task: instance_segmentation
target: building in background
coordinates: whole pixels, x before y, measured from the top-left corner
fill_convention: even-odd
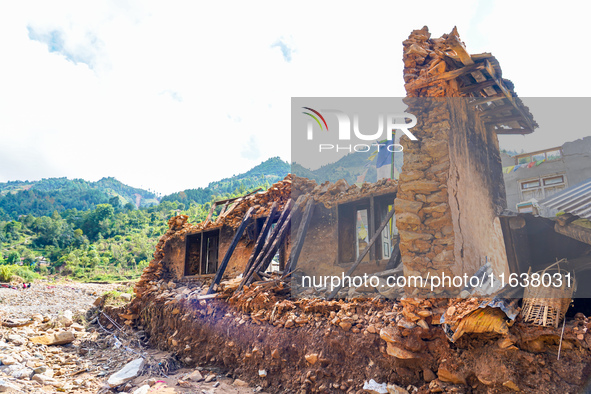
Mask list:
[[[575,141],[568,142],[559,147],[555,147],[544,150],[510,156],[504,153],[501,154],[506,192],[507,206],[509,210],[525,213],[530,212],[539,214],[546,217],[555,216],[558,211],[552,208],[539,206],[538,202],[547,198],[571,186],[576,185],[591,177],[591,137],[586,137]]]

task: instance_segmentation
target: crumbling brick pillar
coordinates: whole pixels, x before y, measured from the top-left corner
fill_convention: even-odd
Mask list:
[[[404,163],[399,181],[399,191],[395,202],[396,218],[400,236],[400,247],[405,275],[455,275],[472,274],[487,260],[491,262],[496,273],[508,272],[507,262],[498,215],[505,205],[502,171],[497,137],[493,130],[486,127],[461,93],[455,79],[436,81],[418,89],[412,87],[415,81],[435,77],[450,70],[445,60],[446,53],[450,52],[449,39],[458,40],[456,31],[437,39],[430,39],[428,28],[413,31],[404,44],[404,79],[406,84],[408,112],[417,116],[417,124],[411,131],[419,140],[400,139],[404,149]],[[436,290],[438,294],[445,290],[456,293],[457,288],[445,286]]]

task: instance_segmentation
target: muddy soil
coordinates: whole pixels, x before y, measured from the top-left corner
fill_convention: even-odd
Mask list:
[[[273,307],[265,306],[275,314],[275,321],[260,321],[256,311],[244,312],[243,304],[231,305],[221,300],[193,300],[180,297],[151,297],[141,300],[137,298],[130,307],[140,311],[138,322],[145,331],[152,346],[171,351],[186,365],[216,365],[231,376],[240,378],[271,393],[302,392],[359,393],[370,379],[396,385],[411,392],[507,393],[518,391],[532,393],[584,393],[591,371],[591,359],[585,335],[576,330],[577,321],[568,321],[559,361],[557,356],[561,330],[528,326],[518,323],[509,328],[513,343],[506,344],[506,337],[494,334],[466,334],[455,343],[449,341],[435,319],[427,318],[428,327],[403,328],[397,324],[398,306],[395,300],[377,303],[356,301],[353,310],[348,302],[326,303],[326,309],[319,307],[310,314],[289,310],[291,314],[306,316],[306,322],[293,325]],[[335,312],[343,308],[364,313],[351,325],[335,324]],[[380,316],[377,325],[372,317]]]

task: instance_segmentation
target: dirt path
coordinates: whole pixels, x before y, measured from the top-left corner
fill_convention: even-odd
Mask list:
[[[248,387],[245,382],[232,379],[220,371],[213,368],[188,369],[183,367],[180,361],[170,353],[150,348],[145,341],[144,333],[114,324],[99,325],[98,318],[103,304],[95,301],[106,292],[112,293],[107,302],[122,303],[130,296],[111,292],[127,289],[115,284],[86,284],[73,282],[57,283],[37,282],[29,289],[0,288],[0,317],[2,324],[0,328],[0,390],[25,393],[96,393],[121,392],[141,394],[150,393],[244,393],[261,392],[260,388]],[[140,358],[144,361],[135,378],[127,379],[114,388],[109,385],[109,379],[129,362]]]

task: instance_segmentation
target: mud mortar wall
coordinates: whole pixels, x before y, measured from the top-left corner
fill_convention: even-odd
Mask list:
[[[467,100],[451,98],[447,100],[452,116],[449,141],[450,165],[448,184],[448,193],[455,236],[454,252],[462,266],[456,265],[454,274],[459,275],[465,273],[472,274],[485,263],[485,257],[490,261],[496,273],[508,275],[509,270],[501,226],[498,216],[506,206],[504,184],[497,136],[493,130],[486,128],[476,114],[468,106]]]
[[[164,253],[163,263],[168,269],[173,280],[178,281],[183,280],[185,273],[186,233],[177,233],[167,240],[163,247]],[[252,252],[254,242],[248,240],[244,235],[236,247],[231,257],[224,275],[234,277],[242,273],[249,258]],[[218,265],[220,264],[226,253],[230,245],[234,235],[234,229],[225,226],[220,229],[220,233],[218,257]]]
[[[405,101],[409,108],[409,112],[417,116],[418,123],[412,130],[419,141],[401,140],[405,154],[395,207],[397,223],[400,232],[402,261],[406,275],[473,274],[484,262],[486,256],[492,261],[496,273],[507,272],[507,262],[500,224],[496,215],[503,209],[505,202],[501,163],[497,137],[491,130],[487,130],[472,108],[466,105],[455,80],[437,82],[422,88],[408,91]],[[446,43],[447,35],[437,39],[431,39],[427,28],[412,32],[408,40],[404,41],[404,78],[407,84],[427,75],[431,77],[449,71],[443,54],[450,49]],[[438,292],[447,290],[441,287]]]
[[[298,267],[302,269],[306,274],[313,275],[329,275],[342,272],[342,268],[337,266],[338,235],[337,220],[337,211],[336,206],[331,209],[326,208],[322,203],[318,203],[315,207],[308,229],[300,257],[298,261]],[[294,221],[292,232],[296,232],[299,226],[298,222]]]
[[[164,256],[163,262],[168,268],[168,270],[173,278],[177,280],[181,279],[184,275],[185,265],[185,253],[186,249],[185,246],[186,234],[173,236],[163,246]]]

